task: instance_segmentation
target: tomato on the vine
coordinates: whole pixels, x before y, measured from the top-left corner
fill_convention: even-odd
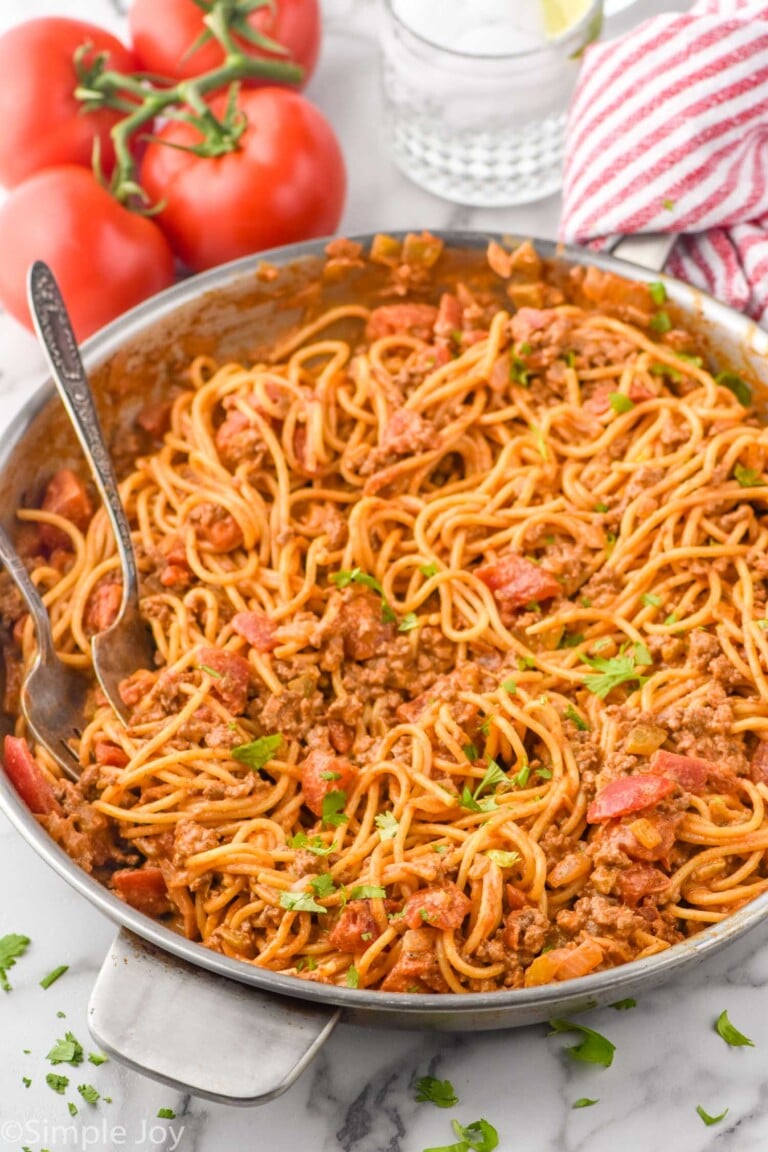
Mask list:
[[[26,299],[26,280],[29,266],[38,258],[49,264],[58,281],[80,341],[121,313],[174,282],[174,259],[170,248],[160,229],[150,220],[125,209],[99,184],[91,172],[78,166],[61,166],[40,171],[12,191],[0,208],[0,301],[22,324],[32,327]]]
[[[111,170],[114,158],[109,132],[123,113],[107,109],[86,111],[75,95],[78,79],[74,59],[77,49],[86,44],[91,46],[83,60],[85,68],[92,64],[99,53],[107,53],[107,67],[130,73],[136,69],[133,53],[107,31],[89,23],[65,18],[38,18],[15,26],[0,37],[0,183],[11,188],[39,169],[64,164],[75,164],[90,167],[94,140],[99,140],[102,164],[106,173]]]
[[[205,31],[204,12],[193,0],[135,0],[129,12],[129,23],[133,46],[143,68],[147,71],[177,80],[190,79],[221,65],[224,58],[223,48],[213,39],[190,51]],[[318,0],[276,0],[272,3],[257,9],[248,16],[248,23],[259,32],[284,46],[289,52],[288,58],[305,69],[301,88],[308,82],[317,61],[321,36],[321,21]],[[248,55],[269,59],[286,59],[263,51],[235,34],[234,39],[240,49]],[[251,86],[261,86],[275,81],[248,79],[245,83]]]
[[[275,87],[240,92],[236,105],[248,122],[235,150],[217,157],[202,157],[182,149],[201,144],[201,132],[186,121],[168,121],[149,144],[142,162],[140,181],[151,201],[163,206],[156,218],[180,259],[192,270],[198,271],[263,249],[332,233],[340,222],[347,182],[343,157],[333,130],[317,108],[295,92]],[[216,118],[224,119],[229,97],[223,94],[212,99],[210,106]]]

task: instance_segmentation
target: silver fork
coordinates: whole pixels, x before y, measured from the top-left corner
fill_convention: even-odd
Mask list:
[[[130,714],[119,693],[119,683],[137,669],[154,667],[155,647],[149,630],[139,611],[139,581],[129,524],[120,499],[114,467],[104,441],[93,397],[64,301],[51,269],[44,262],[36,261],[30,268],[28,280],[28,297],[33,320],[59,393],[89,464],[94,481],[102,499],[114,534],[122,572],[122,600],[116,619],[109,628],[93,637],[91,643],[94,670],[101,686],[115,711],[125,724]]]
[[[4,529],[0,525],[0,560],[23,598],[35,625],[37,640],[36,656],[22,686],[21,703],[24,716],[37,741],[47,749],[70,779],[77,780],[81,771],[79,759],[66,741],[80,737],[84,725],[83,712],[89,683],[76,669],[64,664],[56,653],[48,614],[41,597],[25,566]]]

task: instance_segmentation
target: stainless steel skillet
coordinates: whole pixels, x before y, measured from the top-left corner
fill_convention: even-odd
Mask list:
[[[132,909],[80,869],[49,838],[0,771],[0,805],[22,835],[46,862],[121,928],[95,985],[90,1007],[91,1028],[98,1042],[117,1058],[145,1073],[192,1092],[228,1103],[258,1104],[285,1090],[306,1065],[340,1019],[364,1025],[454,1031],[512,1028],[594,1007],[646,989],[743,936],[766,917],[768,893],[687,942],[654,957],[556,986],[461,996],[390,994],[326,986],[258,969],[191,943]],[[357,296],[363,282],[354,269],[340,279],[322,277],[323,240],[251,257],[186,281],[127,314],[89,341],[83,350],[86,367],[101,395],[101,415],[106,428],[119,429],[148,397],[166,392],[192,354],[211,350],[221,357],[250,355],[296,322],[302,306]],[[5,435],[0,452],[0,521],[10,529],[16,508],[37,499],[41,470],[78,460],[76,445],[59,426],[51,381],[43,383]],[[768,387],[768,335],[747,319],[685,285],[663,278],[669,295],[719,365],[744,371]],[[660,276],[614,258],[534,240],[540,255],[567,265],[591,263],[634,279],[659,280]],[[440,234],[453,253],[455,269],[467,278],[482,268],[489,234],[448,232]],[[129,448],[121,432],[113,440],[114,449]],[[262,268],[265,261],[277,269],[276,278]]]

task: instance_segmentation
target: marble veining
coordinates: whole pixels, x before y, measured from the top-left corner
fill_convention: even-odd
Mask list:
[[[501,1152],[637,1152],[673,1146],[677,1152],[766,1152],[768,1138],[768,941],[763,930],[641,998],[633,1011],[599,1010],[584,1020],[616,1043],[616,1059],[609,1070],[576,1063],[564,1052],[572,1037],[548,1035],[544,1026],[506,1032],[446,1036],[340,1026],[310,1068],[284,1096],[256,1111],[228,1108],[179,1093],[113,1063],[56,1068],[72,1078],[66,1097],[57,1095],[45,1084],[47,1051],[68,1028],[87,1046],[88,995],[114,930],[111,924],[66,886],[0,817],[0,935],[14,931],[32,937],[32,946],[11,972],[12,993],[0,993],[0,1149],[111,1151],[118,1148],[182,1152],[413,1152],[454,1142],[450,1118],[467,1123],[482,1116],[498,1127]],[[375,0],[324,0],[326,39],[322,62],[309,92],[337,126],[349,162],[350,188],[344,231],[414,226],[492,229],[553,237],[557,228],[558,198],[515,210],[474,210],[446,204],[405,182],[388,159],[380,133]],[[0,427],[6,428],[42,375],[43,361],[31,336],[0,314]],[[0,4],[0,31],[27,17],[44,14],[75,15],[123,30],[127,0],[5,0]],[[414,1101],[414,1080],[427,1074],[452,1080],[461,1103],[449,1111]],[[713,1029],[714,1020],[723,1009],[755,1041],[755,1048],[728,1048]],[[69,963],[69,972],[46,992],[38,982],[54,965]],[[75,1088],[89,1082],[112,1103],[84,1104]],[[626,21],[665,7],[661,2],[643,0],[621,18]],[[723,1122],[707,1128],[694,1111],[699,1103],[712,1115],[730,1109]],[[592,1108],[572,1109],[581,1096],[600,1100]],[[70,1119],[65,1104],[70,1098],[79,1105],[79,1116]],[[174,1110],[175,1120],[157,1119],[161,1107]],[[205,1044],[205,1021],[201,1021],[201,1049]]]

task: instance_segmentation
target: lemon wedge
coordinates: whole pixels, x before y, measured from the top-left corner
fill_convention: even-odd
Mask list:
[[[581,19],[589,10],[592,5],[593,0],[539,0],[546,34],[547,38],[552,39],[560,36],[566,32]]]

